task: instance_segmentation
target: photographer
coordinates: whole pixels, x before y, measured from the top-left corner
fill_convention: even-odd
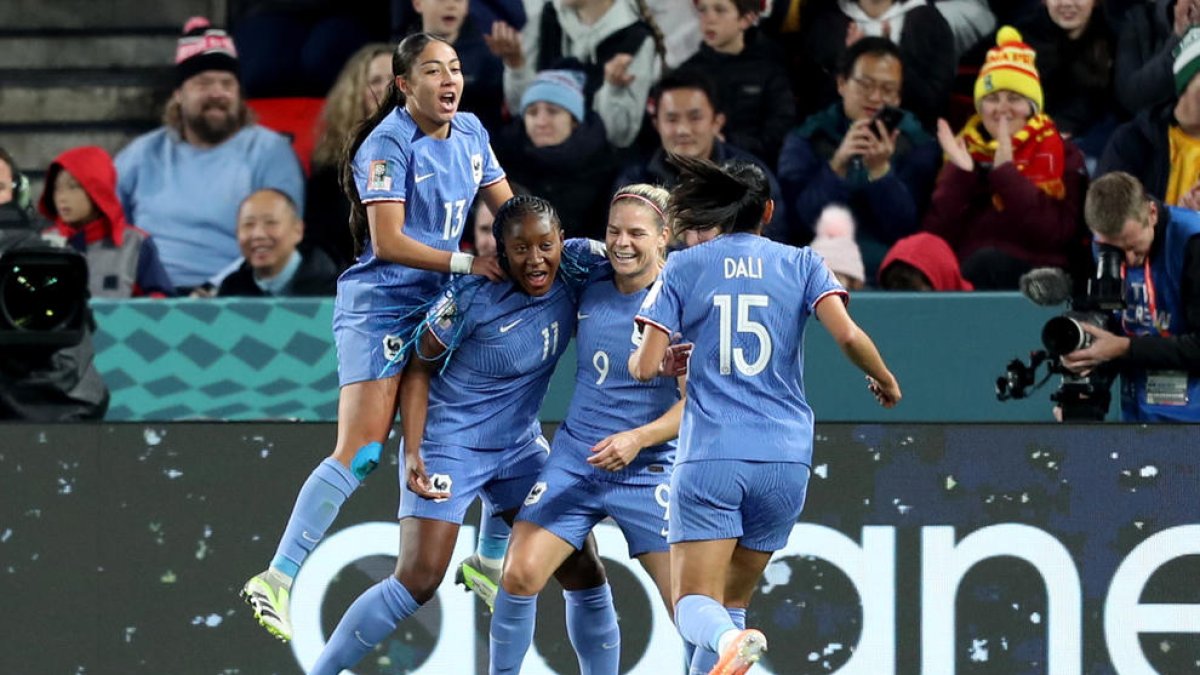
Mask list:
[[[1142,184],[1129,174],[1114,171],[1093,182],[1086,195],[1084,215],[1097,243],[1116,247],[1124,253],[1123,290],[1126,307],[1119,317],[1123,337],[1088,324],[1082,327],[1093,339],[1090,345],[1061,357],[1063,366],[1074,373],[1085,374],[1109,361],[1122,372],[1122,421],[1155,421],[1200,422],[1200,214],[1188,209],[1168,207],[1146,195]]]
[[[15,420],[53,422],[102,419],[108,407],[109,393],[94,364],[94,350],[91,338],[94,327],[87,305],[86,265],[78,254],[68,249],[52,247],[38,234],[42,224],[32,213],[29,181],[20,174],[12,157],[0,147],[0,285],[5,291],[0,297],[5,318],[0,324],[0,421]],[[72,281],[63,277],[42,275],[36,264],[30,267],[18,262],[8,263],[10,254],[18,256],[29,252],[39,253],[42,260],[65,262],[78,259],[77,296],[60,295],[57,288],[71,288]],[[27,327],[59,311],[81,317],[80,321],[42,331]]]

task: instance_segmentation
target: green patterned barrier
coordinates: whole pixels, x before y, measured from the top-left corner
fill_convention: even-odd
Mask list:
[[[243,420],[286,419],[317,421],[336,419],[337,392],[336,359],[331,332],[332,300],[223,300],[93,301],[99,328],[96,338],[98,366],[113,395],[107,419],[117,421],[201,419]],[[995,399],[993,385],[1007,361],[1037,346],[1042,325],[1055,311],[1036,307],[1015,293],[907,294],[855,293],[851,307],[855,319],[873,336],[902,384],[905,400],[895,410],[881,411],[867,393],[862,378],[814,320],[806,336],[805,387],[819,421],[951,422],[1050,421],[1049,395],[1057,380],[1027,400],[1000,404]],[[570,401],[575,358],[573,340],[553,377],[541,416],[543,421],[562,421]]]

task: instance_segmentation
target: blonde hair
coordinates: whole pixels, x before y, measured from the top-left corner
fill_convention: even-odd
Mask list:
[[[666,225],[665,215],[670,195],[668,191],[661,187],[643,183],[637,183],[624,186],[616,191],[611,202],[611,206],[615,206],[620,200],[627,200],[632,203],[647,207],[654,213],[657,229],[661,232]]]
[[[385,43],[370,43],[359,49],[345,64],[326,99],[318,126],[318,141],[314,149],[312,159],[314,165],[330,166],[340,163],[345,144],[359,122],[369,116],[372,111],[364,110],[363,97],[368,87],[370,62],[379,56],[391,56],[395,48]]]
[[[1117,237],[1124,228],[1126,222],[1130,220],[1145,222],[1148,210],[1148,200],[1142,185],[1137,179],[1128,173],[1118,171],[1106,174],[1092,183],[1086,194],[1084,208],[1084,218],[1089,228],[1097,234],[1107,237]]]

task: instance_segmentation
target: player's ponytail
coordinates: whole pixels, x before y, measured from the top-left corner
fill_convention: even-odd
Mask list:
[[[342,154],[342,167],[339,181],[351,207],[349,223],[354,243],[355,257],[362,253],[368,232],[368,221],[365,207],[361,202],[353,174],[354,158],[364,141],[380,122],[396,109],[406,104],[405,94],[396,86],[396,77],[408,78],[420,55],[431,41],[448,42],[443,38],[427,33],[416,33],[402,40],[392,54],[392,79],[388,86],[384,101],[374,113],[362,121],[348,138]]]
[[[680,169],[679,181],[673,190],[668,208],[668,216],[674,231],[697,230],[719,227],[723,233],[738,232],[756,232],[761,226],[767,203],[770,199],[770,189],[766,176],[760,168],[749,162],[734,161],[718,166],[710,161],[672,154],[667,158],[670,163]]]

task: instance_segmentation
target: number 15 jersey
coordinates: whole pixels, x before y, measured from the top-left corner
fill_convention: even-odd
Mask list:
[[[678,333],[695,345],[689,363],[686,402],[676,459],[677,463],[718,459],[811,463],[813,414],[805,399],[803,383],[803,337],[806,320],[821,300],[833,293],[849,297],[818,254],[809,249],[786,246],[749,233],[735,233],[672,254],[641,307],[635,320],[671,334]]]

